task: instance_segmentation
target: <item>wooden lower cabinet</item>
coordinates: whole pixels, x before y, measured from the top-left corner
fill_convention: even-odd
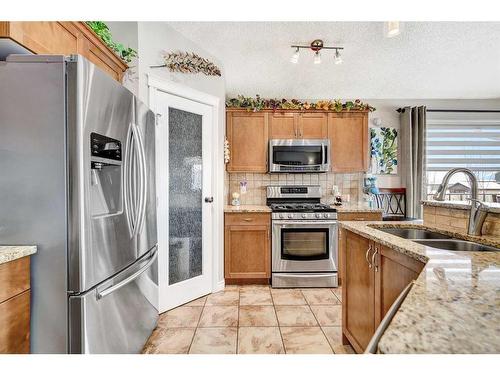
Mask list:
[[[407,256],[352,232],[347,230],[343,230],[345,245],[342,249],[344,258],[343,269],[344,276],[342,288],[343,319],[342,324],[343,339],[348,341],[357,353],[363,353],[381,321],[393,303],[405,287],[412,281],[416,279],[424,266],[424,264]]]
[[[364,212],[360,211],[344,212],[341,211],[337,213],[339,221],[382,221],[382,212],[376,211],[370,211]],[[338,273],[339,285],[342,285],[343,275],[343,253],[342,248],[345,244],[344,231],[339,229],[338,265]]]
[[[225,213],[225,249],[224,268],[225,280],[227,284],[243,283],[248,282],[268,283],[271,274],[270,235],[270,228],[271,222],[269,213]]]
[[[25,257],[5,263],[0,264],[0,353],[19,354],[30,353],[30,261],[29,257]]]
[[[117,81],[121,81],[125,72],[128,68],[127,64],[120,59],[110,48],[106,46],[94,32],[83,22],[55,22],[37,21],[35,22],[0,22],[0,38],[6,38],[11,40],[31,51],[36,54],[60,54],[64,55],[79,54],[83,56],[110,75]]]

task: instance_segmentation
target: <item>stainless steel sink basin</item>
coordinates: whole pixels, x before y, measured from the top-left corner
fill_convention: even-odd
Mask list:
[[[477,251],[475,252],[487,251],[500,252],[500,249],[493,247],[473,242],[461,240],[453,239],[447,240],[412,240],[415,242],[427,246],[439,249],[454,251]]]
[[[451,239],[451,237],[435,232],[423,229],[399,228],[377,228],[378,230],[407,239],[413,240],[414,239]]]
[[[424,229],[410,228],[377,228],[378,230],[403,238],[414,241],[414,242],[431,247],[444,250],[457,251],[495,251],[499,253],[500,249],[490,246],[484,245],[477,243],[458,239],[435,232]]]

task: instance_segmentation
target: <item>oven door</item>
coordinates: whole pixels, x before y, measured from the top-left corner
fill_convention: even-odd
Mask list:
[[[329,153],[330,147],[329,140],[324,140],[320,139],[316,140],[312,139],[298,140],[275,139],[270,141],[269,154],[269,172],[297,173],[312,172],[325,172],[329,170]]]
[[[277,220],[272,223],[273,228],[272,241],[272,272],[333,272],[337,271],[338,231],[336,221],[285,221]]]

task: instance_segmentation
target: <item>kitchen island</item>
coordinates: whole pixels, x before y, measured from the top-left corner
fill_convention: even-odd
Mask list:
[[[376,222],[341,222],[341,227],[346,230],[425,264],[405,299],[378,343],[378,353],[500,353],[500,252],[479,252],[449,251],[428,247],[394,235],[383,232],[378,228],[390,227],[403,228],[421,228],[458,238],[496,247],[500,247],[500,239],[496,236],[470,236],[417,224]]]

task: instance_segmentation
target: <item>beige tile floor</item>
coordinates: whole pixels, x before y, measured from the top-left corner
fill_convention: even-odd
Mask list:
[[[341,289],[318,288],[312,289],[272,289],[268,286],[250,285],[248,286],[227,286],[224,291],[208,295],[160,315],[158,325],[143,349],[143,353],[152,354],[233,354],[237,353],[260,354],[350,354],[354,352],[349,345],[341,345]]]

